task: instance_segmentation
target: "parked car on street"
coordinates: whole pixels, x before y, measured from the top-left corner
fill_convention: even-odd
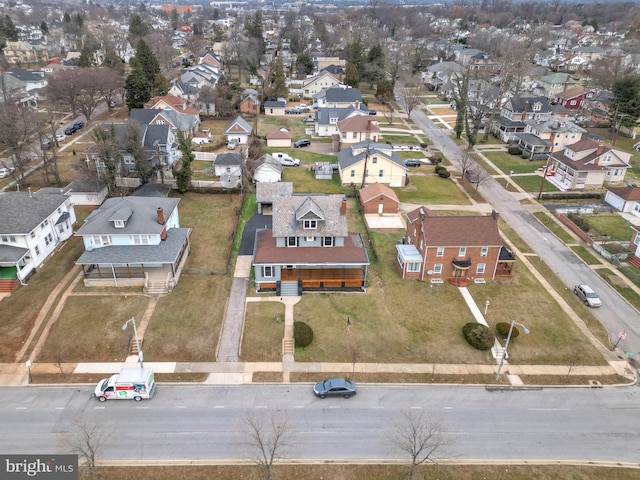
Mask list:
[[[237,144],[237,140],[235,139],[230,139],[227,144],[227,148],[232,150],[236,148]]]
[[[44,140],[41,145],[42,150],[48,150],[52,148],[54,144],[53,141],[49,140]]]
[[[309,139],[301,139],[293,143],[294,148],[300,148],[310,146],[311,143]]]
[[[84,122],[80,121],[76,121],[78,122],[75,122],[73,126],[74,126],[76,130],[80,130],[81,129],[85,126]]]
[[[4,178],[10,175],[11,171],[7,168],[3,167],[1,168],[0,169],[0,178]]]
[[[591,287],[585,284],[579,284],[574,287],[574,292],[587,306],[592,307],[599,307],[602,305],[601,301],[599,297]]]
[[[56,134],[56,141],[59,142],[64,141],[66,139],[66,135],[64,134]]]
[[[352,396],[356,395],[356,383],[350,380],[342,378],[332,378],[316,383],[313,390],[315,395],[320,398],[325,398],[328,396],[340,396],[348,399]]]
[[[78,129],[74,126],[76,125],[73,125],[66,128],[65,127],[64,134],[67,136],[73,135],[77,130]]]
[[[420,167],[422,163],[420,160],[421,159],[413,158],[409,158],[405,160],[404,163],[406,167]]]

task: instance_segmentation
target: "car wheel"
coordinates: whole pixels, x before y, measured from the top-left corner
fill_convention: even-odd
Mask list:
[[[137,397],[134,397],[134,400],[138,402],[142,400],[143,399],[139,396],[135,396]]]
[[[349,399],[351,395],[350,394],[346,394],[342,396],[344,397],[342,398]]]
[[[326,395],[322,394],[318,396],[320,397],[318,398],[325,399],[326,397]]]
[[[105,402],[107,400],[106,397],[102,396],[98,397],[98,398],[100,402]]]
[[[574,288],[574,294],[576,294],[577,296],[578,292],[577,289]]]
[[[586,300],[585,299],[584,304],[587,306],[589,306],[589,302]]]

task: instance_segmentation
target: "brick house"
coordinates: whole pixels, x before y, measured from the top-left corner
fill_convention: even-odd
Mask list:
[[[360,190],[359,195],[359,199],[362,209],[363,214],[396,215],[399,211],[399,200],[393,189],[383,184],[377,183],[373,183]]]
[[[498,227],[498,213],[494,212],[488,216],[438,216],[424,207],[420,207],[407,214],[407,224],[404,244],[396,244],[398,265],[403,278],[412,278],[439,283],[446,280],[455,285],[464,285],[472,281],[481,282],[499,277],[510,277],[515,263],[515,256],[503,243]]]

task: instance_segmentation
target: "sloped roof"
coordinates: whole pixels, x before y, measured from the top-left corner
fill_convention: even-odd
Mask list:
[[[238,116],[229,124],[225,130],[224,134],[235,133],[239,133],[252,134],[253,127],[245,120],[240,116]]]
[[[498,229],[497,215],[479,216],[440,216],[421,214],[421,210],[425,211],[422,206],[406,215],[410,223],[418,222],[419,227],[424,231],[424,237],[426,246],[440,247],[502,246],[503,242]]]
[[[281,128],[268,134],[267,134],[266,138],[269,139],[290,139],[292,138],[292,134],[289,130],[284,127]]]
[[[157,221],[157,208],[163,208],[164,216],[167,220],[176,208],[180,200],[176,198],[129,196],[127,197],[111,198],[106,200],[101,207],[93,211],[85,221],[84,225],[77,231],[76,236],[103,234],[107,235],[154,234],[159,235],[165,227]],[[124,228],[117,228],[112,224],[112,219],[121,217],[123,211],[130,211],[131,213]]]
[[[343,196],[339,194],[329,195],[322,195],[294,195],[287,197],[276,197],[273,201],[273,235],[277,237],[300,236],[309,233],[315,236],[332,236],[345,237],[348,232],[346,215],[340,214]],[[297,221],[297,215],[312,212],[317,215],[321,213],[323,221],[318,222],[318,228],[312,231],[306,231],[301,229]],[[309,208],[300,210],[304,203]]]
[[[362,161],[367,157],[377,156],[394,163],[406,171],[407,167],[399,156],[390,145],[371,141],[370,138],[360,142],[338,152],[338,162],[341,169],[345,169]]]
[[[381,196],[384,196],[398,203],[399,203],[399,200],[393,189],[381,183],[372,183],[361,189],[359,192],[361,203],[364,204],[372,200]]]
[[[326,89],[325,94],[326,101],[330,103],[336,102],[337,103],[343,103],[345,102],[354,103],[357,101],[362,102],[362,96],[361,91],[357,88],[345,88],[341,86],[334,86]]]
[[[217,155],[214,162],[214,166],[237,166],[241,165],[242,161],[241,155],[237,153],[223,153]]]
[[[606,189],[624,200],[629,201],[640,201],[640,187],[610,187]]]
[[[379,132],[381,131],[377,121],[373,120],[370,115],[365,116],[363,115],[355,115],[339,121],[338,124],[338,128],[341,132],[345,131],[352,132]]]
[[[256,201],[259,203],[272,203],[273,199],[277,197],[288,197],[292,195],[293,191],[293,182],[272,182],[270,183],[258,183],[256,186]]]
[[[69,200],[69,197],[61,193],[50,193],[8,192],[0,193],[0,234],[28,234],[51,215],[62,205]]]

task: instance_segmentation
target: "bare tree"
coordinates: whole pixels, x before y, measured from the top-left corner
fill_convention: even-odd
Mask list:
[[[488,182],[492,177],[486,170],[482,168],[478,168],[477,171],[476,177],[474,182],[476,191],[482,185]]]
[[[62,440],[63,446],[68,450],[79,455],[82,462],[81,468],[85,470],[90,479],[96,480],[101,477],[97,465],[97,460],[99,452],[109,434],[102,425],[95,420],[83,416],[79,416],[71,420],[72,429]]]
[[[401,95],[401,104],[406,113],[410,117],[412,111],[421,104],[421,100],[420,96],[421,92],[420,82],[413,79],[405,79],[402,86],[398,89]]]
[[[410,409],[402,412],[390,431],[388,440],[391,448],[395,451],[410,456],[411,462],[408,478],[412,480],[418,466],[428,463],[435,464],[444,458],[442,454],[449,443],[446,428],[442,419],[427,415],[421,410]]]
[[[462,178],[466,178],[465,177],[466,172],[470,170],[473,166],[475,162],[471,156],[467,153],[463,152],[459,158],[459,165],[461,170],[461,174]]]
[[[255,459],[256,465],[265,471],[264,480],[273,480],[275,476],[273,463],[279,456],[282,450],[287,447],[286,437],[289,432],[286,417],[286,412],[282,411],[277,413],[273,412],[268,415],[260,416],[256,414],[251,414],[244,419],[245,427],[244,433],[248,438],[248,444],[255,452]]]

